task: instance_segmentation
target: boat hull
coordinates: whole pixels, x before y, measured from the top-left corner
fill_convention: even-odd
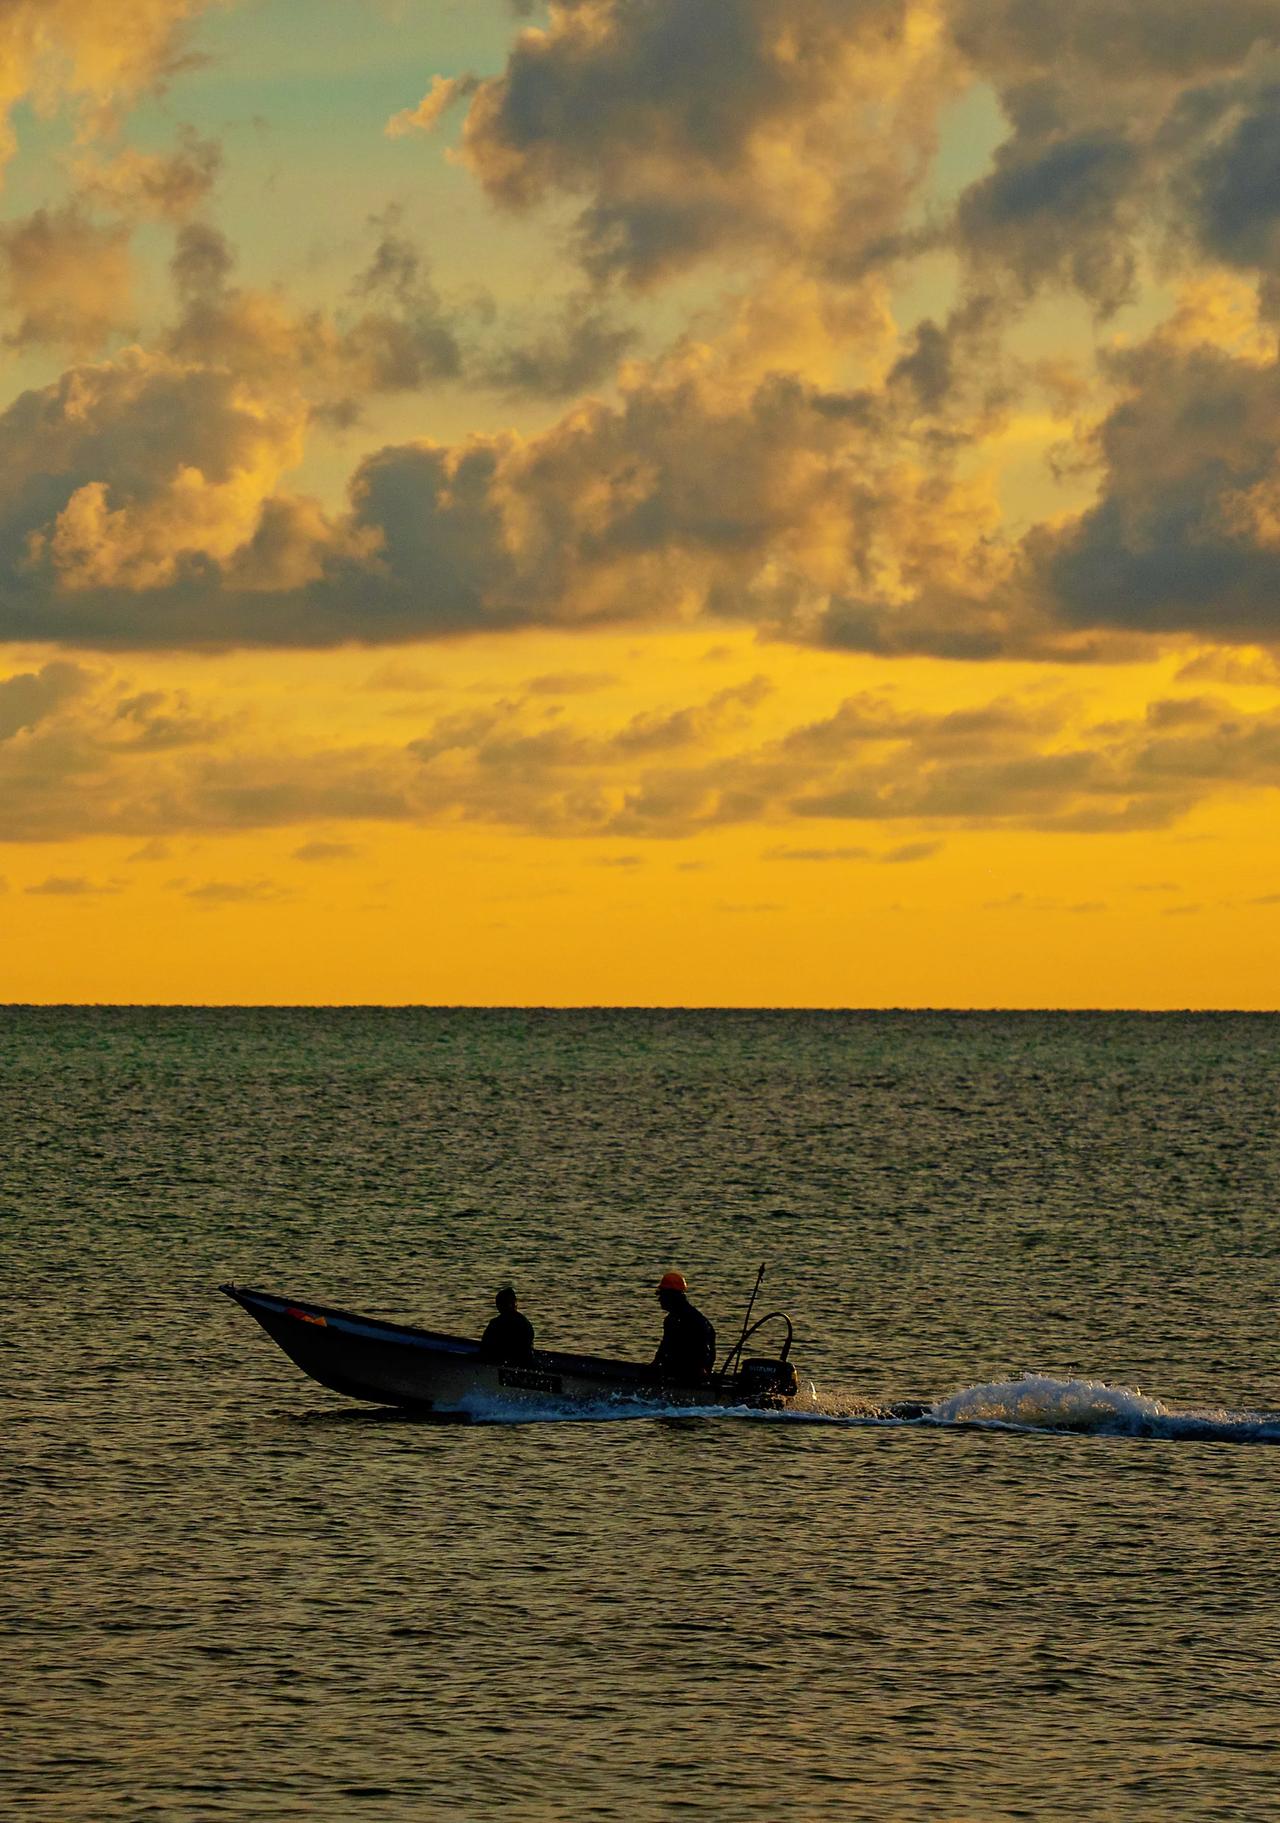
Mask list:
[[[777,1393],[745,1395],[733,1379],[690,1385],[659,1381],[646,1366],[554,1351],[537,1351],[528,1362],[500,1362],[485,1357],[477,1341],[410,1326],[386,1323],[346,1311],[228,1285],[219,1288],[251,1316],[305,1375],[341,1395],[375,1404],[397,1406],[430,1418],[476,1419],[498,1412],[532,1416],[566,1409],[781,1406],[794,1403],[793,1397]]]

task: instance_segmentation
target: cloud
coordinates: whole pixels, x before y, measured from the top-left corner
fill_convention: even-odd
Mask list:
[[[274,903],[289,897],[288,893],[271,881],[262,878],[246,881],[209,881],[186,890],[185,897],[206,906],[215,907],[249,903]]]
[[[774,834],[771,860],[904,865],[927,861],[951,832],[994,828],[1101,833],[1167,828],[1217,792],[1280,790],[1280,710],[1251,714],[1193,703],[1186,717],[1161,711],[1099,726],[1068,704],[1020,714],[999,700],[951,715],[908,711],[879,696],[852,697],[831,714],[766,740],[756,734],[751,687],[587,729],[559,720],[549,728],[531,700],[508,699],[435,717],[408,743],[328,745],[267,739],[248,721],[202,747],[120,742],[118,712],[124,692],[103,677],[32,728],[0,745],[0,841],[35,841],[96,834],[147,842],[241,830],[351,824],[477,825],[626,843],[677,839],[724,826],[754,826]],[[301,842],[294,858],[338,861],[346,836]],[[888,845],[847,838],[822,824],[888,830]]]
[[[1280,660],[1265,652],[1246,649],[1238,651],[1210,648],[1198,653],[1182,665],[1175,675],[1178,682],[1210,681],[1246,687],[1269,688],[1280,686]]]
[[[765,0],[557,0],[544,27],[521,32],[499,77],[436,79],[420,110],[398,116],[392,131],[434,126],[448,106],[467,101],[462,154],[495,203],[525,210],[558,193],[583,199],[575,233],[582,265],[597,279],[615,274],[645,286],[710,254],[784,248],[826,262],[834,245],[844,260],[894,227],[926,163],[937,103],[947,84],[930,31],[911,29],[915,11],[905,0],[795,0],[784,10]]]
[[[762,858],[769,860],[810,863],[851,862],[867,862],[888,865],[910,864],[931,858],[942,850],[943,844],[939,841],[921,841],[904,844],[888,850],[877,851],[861,846],[824,847],[820,848],[779,846],[766,850]]]
[[[935,841],[925,841],[904,844],[883,854],[880,858],[885,864],[894,865],[912,864],[931,858],[942,850],[942,843]]]
[[[24,731],[30,731],[64,705],[80,696],[89,688],[93,674],[77,664],[66,661],[53,661],[37,671],[17,674],[0,681],[0,741],[5,741]]]
[[[347,360],[365,368],[368,390],[403,391],[418,389],[428,381],[459,374],[462,360],[458,339],[418,249],[398,228],[394,211],[377,223],[382,232],[369,264],[352,285],[353,297],[372,303],[345,331],[344,348]]]
[[[812,863],[867,861],[874,858],[872,850],[862,846],[852,846],[816,848],[778,846],[766,850],[762,858],[773,861]]]
[[[310,863],[325,863],[356,858],[360,851],[355,845],[342,842],[315,840],[304,844],[293,851],[291,858]]]
[[[528,679],[523,687],[531,694],[557,696],[593,693],[617,684],[619,680],[615,674],[603,672],[563,672],[544,674]]]
[[[569,397],[612,377],[621,359],[637,341],[637,331],[620,322],[588,295],[575,293],[565,301],[558,320],[528,340],[510,342],[477,365],[477,378],[500,391],[552,399]]]
[[[392,692],[410,694],[428,694],[442,690],[442,680],[434,674],[422,671],[419,667],[392,660],[378,666],[365,680],[361,688],[373,692]]]
[[[0,417],[0,566],[6,594],[0,633],[9,638],[66,638],[84,643],[217,644],[220,629],[201,612],[211,576],[256,587],[286,586],[307,576],[316,537],[328,535],[319,511],[308,502],[272,499],[280,474],[300,457],[305,411],[298,400],[256,392],[232,374],[134,350],[109,363],[72,368],[52,387],[22,394]]]
[[[171,272],[182,309],[163,341],[166,353],[184,362],[229,370],[260,391],[293,392],[316,413],[346,425],[358,419],[363,399],[370,394],[413,391],[461,372],[462,353],[454,314],[442,301],[431,281],[428,265],[413,242],[399,230],[395,209],[373,220],[379,235],[367,264],[352,280],[345,306],[335,314],[293,304],[282,294],[233,285],[235,254],[224,236],[204,222],[185,223],[176,236]]]
[[[399,138],[417,132],[432,132],[448,110],[467,98],[479,87],[479,79],[473,76],[447,78],[437,75],[432,78],[428,92],[415,108],[401,110],[388,121],[386,131],[390,138]]]
[[[1159,338],[1112,361],[1124,395],[1095,432],[1094,445],[1102,470],[1097,502],[1071,523],[1034,532],[1025,545],[1035,580],[1054,615],[1080,627],[1107,626],[1153,634],[1190,633],[1216,641],[1266,644],[1280,639],[1280,363],[1240,358],[1203,344],[1186,348]]]
[[[1270,0],[1226,0],[1220,9],[1185,0],[1121,9],[1101,0],[1054,6],[1046,0],[949,0],[950,34],[976,76],[994,85],[1010,128],[989,172],[971,184],[959,201],[954,224],[955,239],[987,285],[1012,286],[1027,296],[1047,283],[1073,287],[1107,313],[1134,295],[1143,248],[1166,258],[1177,241],[1193,253],[1264,270],[1274,252],[1277,215],[1272,178],[1276,169],[1274,52],[1280,47],[1280,18]]]
[[[208,716],[193,709],[185,691],[150,690],[125,696],[116,705],[113,721],[122,743],[137,749],[158,750],[213,744],[228,731],[228,718]]]
[[[766,637],[830,649],[957,658],[1107,658],[1175,634],[1264,645],[1278,637],[1280,366],[1254,354],[1232,354],[1164,332],[1107,360],[1118,403],[1079,445],[1101,474],[1097,501],[1083,513],[1035,528],[1019,547],[1004,539],[993,482],[964,474],[965,436],[953,442],[916,414],[922,380],[890,362],[885,384],[842,391],[742,360],[742,348],[681,347],[659,362],[628,368],[616,402],[585,400],[540,433],[386,445],[359,462],[341,514],[285,490],[281,479],[301,457],[309,414],[295,348],[273,369],[268,350],[289,340],[283,320],[267,335],[254,317],[251,361],[237,342],[159,355],[133,349],[17,399],[0,418],[0,637],[65,641],[89,648],[368,645],[521,629],[693,620],[754,624]]]
[[[169,153],[152,153],[128,146],[107,158],[93,153],[82,158],[73,169],[80,195],[87,203],[112,209],[123,215],[182,222],[206,202],[218,178],[222,162],[222,148],[216,140],[203,139],[188,127],[180,133],[176,151]]]
[[[1026,296],[1049,280],[1074,286],[1106,311],[1113,311],[1134,294],[1137,259],[1131,248],[1139,218],[1139,155],[1121,134],[1095,130],[1041,140],[1023,134],[998,150],[994,172],[968,189],[956,215],[959,238],[971,260],[1014,280]]]
[[[127,330],[134,321],[133,275],[127,226],[116,223],[101,226],[89,219],[78,201],[56,210],[39,209],[25,218],[0,227],[0,278],[7,321],[12,323],[3,340],[12,347],[47,345],[66,347],[77,353],[92,353],[115,332]]]
[[[180,66],[184,58],[184,27],[210,5],[212,0],[116,0],[105,9],[98,0],[6,0],[0,11],[0,167],[13,151],[12,109],[25,97],[36,95],[47,110],[64,101],[77,108],[82,135],[111,126],[114,113],[145,91],[161,86]]]
[[[41,882],[24,888],[27,894],[37,896],[62,897],[88,897],[112,894],[121,890],[119,883],[96,883],[83,876],[65,876],[51,875]]]

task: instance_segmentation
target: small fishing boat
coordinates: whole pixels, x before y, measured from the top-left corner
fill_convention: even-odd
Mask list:
[[[810,1382],[801,1382],[788,1358],[793,1334],[790,1318],[776,1311],[747,1328],[719,1371],[697,1385],[660,1380],[650,1366],[558,1351],[539,1350],[523,1361],[504,1361],[487,1356],[478,1341],[423,1328],[384,1321],[337,1308],[225,1284],[219,1290],[243,1307],[303,1372],[329,1389],[359,1400],[409,1409],[423,1416],[466,1421],[516,1409],[521,1415],[601,1408],[741,1407],[782,1408],[815,1396]],[[759,1328],[773,1320],[785,1324],[786,1339],[775,1358],[745,1357],[743,1350]]]

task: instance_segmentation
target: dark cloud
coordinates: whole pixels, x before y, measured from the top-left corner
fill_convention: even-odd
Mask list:
[[[1038,140],[1022,134],[998,150],[993,172],[966,191],[957,211],[958,234],[969,256],[989,273],[994,267],[1029,295],[1048,280],[1072,285],[1104,310],[1114,310],[1133,294],[1136,268],[1135,233],[1138,219],[1140,158],[1122,135],[1093,131]]]
[[[199,222],[183,224],[176,237],[170,268],[175,289],[180,299],[187,300],[215,295],[223,291],[235,266],[235,254],[225,235],[210,224]]]
[[[216,741],[227,732],[229,724],[226,718],[208,716],[193,709],[186,693],[151,690],[122,697],[115,710],[113,720],[123,743],[135,748],[157,750],[208,744]]]
[[[1275,535],[1280,496],[1280,364],[1252,362],[1206,346],[1184,348],[1157,340],[1115,363],[1127,392],[1096,433],[1102,472],[1098,501],[1070,527],[1033,533],[1026,546],[1038,585],[1047,592],[1053,613],[1079,626],[1110,626],[1153,633],[1191,633],[1226,642],[1280,641],[1280,539]]]
[[[1143,0],[1143,5],[1118,6],[1106,0],[948,0],[950,30],[975,67],[1021,82],[1052,71],[1067,73],[1082,83],[1139,85],[1154,80],[1182,83],[1239,66],[1256,46],[1280,42],[1280,26],[1273,0],[1225,0],[1208,7],[1200,0]]]
[[[504,392],[554,399],[574,395],[613,376],[619,361],[637,341],[636,330],[617,321],[609,311],[587,296],[575,294],[566,301],[558,321],[526,341],[515,341],[478,361],[472,369],[477,380]]]
[[[1203,247],[1213,256],[1240,267],[1258,269],[1265,274],[1271,302],[1280,300],[1280,153],[1280,83],[1266,84],[1231,122],[1229,130],[1201,156],[1190,174],[1192,218]]]
[[[279,491],[279,477],[299,457],[308,406],[267,360],[272,338],[254,329],[257,368],[231,358],[128,351],[116,362],[71,371],[56,386],[23,395],[0,418],[0,637],[65,641],[93,648],[380,643],[540,626],[582,627],[703,615],[754,623],[770,636],[836,648],[978,657],[1052,648],[1052,628],[1029,621],[1028,597],[1009,588],[1012,557],[995,535],[994,501],[981,512],[952,474],[959,445],[913,434],[909,397],[829,390],[779,372],[745,385],[683,358],[631,373],[617,403],[586,401],[536,437],[478,436],[452,447],[425,442],[384,447],[357,466],[345,515]]]
[[[521,210],[559,193],[583,199],[575,236],[582,264],[597,279],[616,274],[644,286],[708,254],[772,247],[805,248],[820,261],[851,258],[856,241],[882,238],[898,223],[932,133],[932,103],[944,85],[925,38],[907,35],[907,0],[792,0],[784,12],[771,0],[570,0],[554,9],[545,28],[521,32],[499,77],[437,80],[419,110],[398,117],[391,130],[433,126],[448,105],[467,100],[463,153],[494,201]]]
[[[4,741],[23,731],[30,731],[65,704],[82,695],[92,683],[92,674],[77,664],[66,661],[53,661],[36,672],[21,673],[0,681],[0,741]]]
[[[952,37],[977,74],[995,87],[1011,130],[986,174],[961,197],[955,217],[956,238],[987,286],[1013,285],[1026,296],[1048,284],[1074,287],[1105,312],[1132,297],[1142,251],[1184,244],[1194,253],[1265,271],[1275,257],[1275,174],[1277,157],[1274,54],[1280,46],[1280,14],[1270,0],[1227,0],[1220,11],[1193,0],[1156,0],[1131,8],[1099,0],[1055,6],[1050,0],[950,0]]]
[[[455,329],[430,278],[425,261],[413,241],[399,230],[395,213],[380,220],[381,235],[369,263],[351,287],[354,298],[367,300],[374,306],[360,314],[344,331],[350,357],[367,366],[372,390],[398,391],[417,390],[430,381],[459,374],[463,360]]]

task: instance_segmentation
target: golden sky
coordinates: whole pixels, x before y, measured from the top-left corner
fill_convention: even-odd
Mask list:
[[[13,0],[0,11],[0,362],[0,1001],[1243,1007],[1280,1006],[1280,4],[1261,0],[569,0],[547,6],[479,0]]]

